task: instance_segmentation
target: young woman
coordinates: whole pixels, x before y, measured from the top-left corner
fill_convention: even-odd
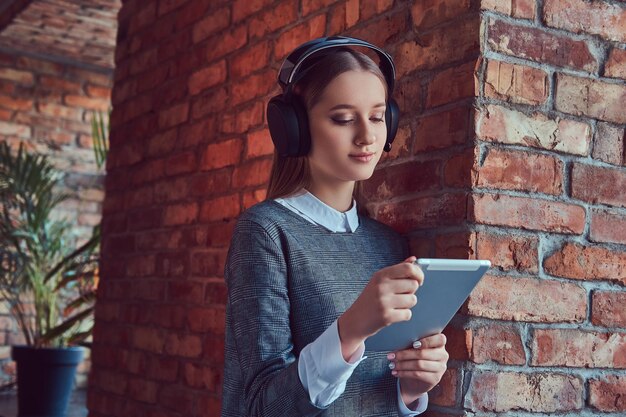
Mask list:
[[[387,135],[385,112],[389,92],[385,77],[376,63],[365,54],[347,47],[334,47],[303,64],[300,69],[306,74],[297,81],[293,91],[306,114],[310,138],[310,150],[306,155],[286,157],[275,154],[266,200],[249,208],[238,217],[224,269],[228,292],[226,312],[225,356],[222,417],[263,416],[416,416],[426,409],[429,391],[441,380],[448,358],[445,335],[438,334],[423,339],[412,348],[390,353],[365,351],[364,340],[389,324],[410,319],[410,308],[418,302],[414,293],[423,281],[423,274],[409,253],[406,239],[390,227],[369,217],[359,198],[360,181],[370,178],[382,154]]]

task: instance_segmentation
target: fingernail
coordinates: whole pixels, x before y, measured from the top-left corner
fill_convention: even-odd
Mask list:
[[[413,348],[417,349],[421,347],[422,345],[423,344],[419,341],[415,341],[412,346],[413,346]]]
[[[387,360],[388,359],[390,360],[395,359],[395,353],[391,352],[393,353],[389,353],[387,356]]]
[[[395,363],[391,362],[388,364],[389,368],[393,370],[395,367]]]

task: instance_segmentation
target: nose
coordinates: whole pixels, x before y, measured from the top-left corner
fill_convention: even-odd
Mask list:
[[[376,137],[376,133],[374,128],[366,119],[360,123],[360,128],[358,134],[356,138],[357,143],[364,144],[370,144],[375,142],[377,138]]]

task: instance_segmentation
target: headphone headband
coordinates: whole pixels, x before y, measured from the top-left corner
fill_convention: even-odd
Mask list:
[[[362,46],[374,50],[380,58],[379,64],[386,79],[390,96],[393,90],[395,78],[395,67],[393,60],[389,54],[380,48],[365,41],[360,39],[342,36],[332,36],[330,37],[318,38],[307,42],[301,45],[289,54],[281,66],[279,71],[278,82],[284,91],[293,82],[298,70],[308,57],[320,51],[339,46]]]

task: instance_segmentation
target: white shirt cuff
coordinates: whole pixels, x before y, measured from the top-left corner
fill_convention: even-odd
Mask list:
[[[416,416],[422,413],[427,409],[428,403],[428,393],[423,394],[422,396],[418,398],[417,406],[415,410],[409,409],[402,399],[400,387],[400,380],[401,379],[397,378],[397,398],[400,415],[403,417],[409,417]]]
[[[308,391],[311,402],[320,407],[327,406],[343,393],[347,381],[359,363],[368,357],[363,355],[365,347],[363,342],[346,363],[341,352],[341,344],[338,333],[337,320],[335,320],[318,338],[303,348],[300,354],[298,369],[298,373],[304,387]]]

